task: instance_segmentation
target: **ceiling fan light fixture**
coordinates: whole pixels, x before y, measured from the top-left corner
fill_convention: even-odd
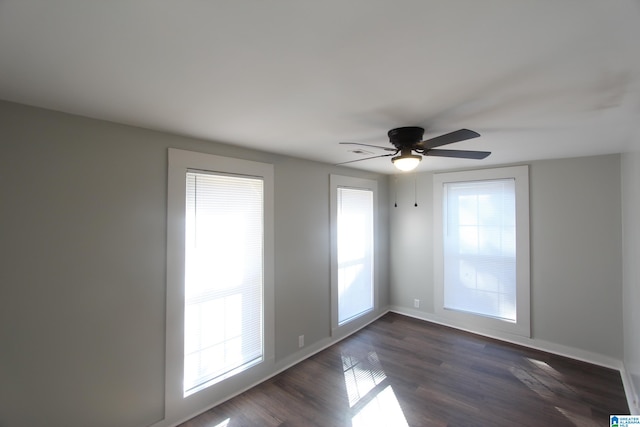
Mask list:
[[[394,157],[391,159],[395,167],[403,172],[407,172],[412,170],[416,168],[419,164],[423,157],[419,155],[407,154],[402,154],[402,155]]]

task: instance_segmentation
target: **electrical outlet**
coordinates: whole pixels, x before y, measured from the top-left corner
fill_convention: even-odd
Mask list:
[[[300,335],[298,338],[298,344],[299,348],[302,348],[304,345],[304,335]]]
[[[419,308],[420,304],[420,300],[418,299],[414,299],[414,308]]]

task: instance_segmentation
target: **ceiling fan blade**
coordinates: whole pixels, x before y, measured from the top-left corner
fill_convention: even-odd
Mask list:
[[[394,150],[395,152],[391,154],[385,154],[371,157],[363,158],[345,162],[334,164],[334,166],[344,165],[345,164],[357,162],[367,160],[376,158],[393,156],[399,152]]]
[[[390,147],[385,147],[367,144],[350,142],[341,142],[338,144],[347,145],[356,145],[370,147],[381,149],[388,151],[396,151],[396,148]]]
[[[466,129],[462,129],[452,132],[433,138],[419,142],[417,146],[425,149],[429,149],[441,146],[470,139],[475,138],[480,136],[480,134],[474,131]]]
[[[436,149],[432,150],[427,150],[423,153],[428,156],[448,157],[455,158],[475,159],[479,160],[485,158],[491,154],[491,152],[477,151],[455,150],[443,150]]]

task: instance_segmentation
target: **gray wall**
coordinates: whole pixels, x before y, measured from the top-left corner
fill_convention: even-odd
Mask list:
[[[316,347],[330,343],[328,182],[330,173],[377,179],[380,192],[380,313],[390,304],[408,313],[428,317],[433,313],[432,173],[388,177],[291,158],[12,104],[0,102],[0,379],[0,426],[147,426],[161,419],[164,408],[164,356],[167,147],[173,147],[275,164],[275,215],[276,369],[298,359]],[[621,169],[619,155],[531,162],[532,342],[556,343],[624,361],[638,390],[640,383],[640,321],[632,304],[640,299],[640,228],[636,219],[640,216],[640,154],[624,155]],[[305,333],[306,348],[299,352],[296,337]],[[413,299],[421,299],[420,309],[413,309]],[[621,262],[623,242],[625,251],[624,269]],[[624,351],[623,344],[623,294],[624,298]],[[416,183],[418,207],[414,207]],[[389,222],[393,238],[385,229]],[[624,213],[624,243],[621,233]]]
[[[527,344],[549,349],[549,343],[602,356],[608,360],[622,360],[623,349],[622,326],[622,288],[620,155],[603,156],[530,162],[530,214],[532,339]],[[398,196],[398,208],[391,208],[391,304],[394,309],[423,318],[435,319],[433,303],[432,173],[394,177],[390,186],[391,200]],[[415,178],[417,180],[419,207],[413,207]],[[421,307],[417,310],[412,307],[414,298],[421,299]]]
[[[632,413],[639,414],[638,395],[640,391],[640,309],[638,305],[640,301],[640,167],[640,152],[636,152],[622,155],[622,193],[623,233],[623,301],[624,345],[624,364],[632,387],[631,406]]]
[[[275,248],[276,358],[281,364],[299,359],[316,344],[330,342],[329,255],[329,173],[334,173],[378,180],[381,224],[378,237],[381,248],[388,247],[388,177],[224,145],[12,104],[0,102],[0,311],[0,427],[31,426],[98,426],[139,427],[149,425],[163,418],[164,394],[167,147],[173,147],[275,164]],[[379,258],[380,314],[389,304],[388,258],[385,250]],[[306,347],[300,352],[296,337],[305,333]]]

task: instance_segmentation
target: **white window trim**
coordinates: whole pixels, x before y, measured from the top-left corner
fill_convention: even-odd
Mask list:
[[[434,296],[435,314],[449,324],[478,333],[498,332],[527,337],[531,336],[530,325],[530,255],[529,232],[529,170],[527,165],[519,166],[478,170],[434,174],[433,186],[434,244]],[[516,302],[517,319],[515,323],[469,313],[444,309],[444,264],[443,241],[443,183],[515,178],[516,194]]]
[[[368,315],[377,311],[379,306],[378,293],[378,267],[377,250],[378,208],[377,181],[331,174],[330,177],[330,230],[331,258],[331,314],[332,336],[341,335],[346,335],[351,331],[357,329]],[[340,325],[338,319],[338,273],[337,250],[337,188],[343,187],[373,191],[373,223],[374,237],[373,298],[374,300],[372,309],[365,312],[358,316],[351,319]]]
[[[207,409],[212,403],[237,393],[241,377],[251,378],[256,369],[264,370],[264,366],[273,366],[275,355],[274,345],[275,341],[274,264],[274,178],[273,165],[269,164],[188,151],[169,148],[168,155],[167,245],[166,357],[165,388],[165,417],[161,425],[172,425]],[[184,314],[185,232],[186,172],[193,169],[249,176],[261,177],[264,182],[264,315],[264,358],[263,362],[213,386],[185,397],[183,395],[184,351]]]

